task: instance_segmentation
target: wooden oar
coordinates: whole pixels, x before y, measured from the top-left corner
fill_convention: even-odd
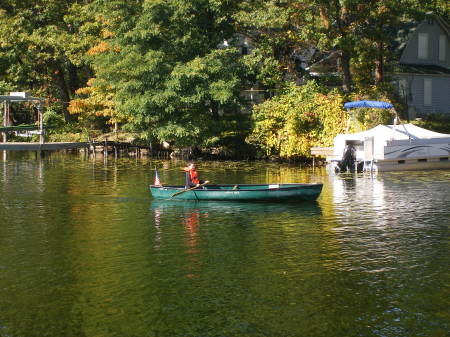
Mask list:
[[[205,181],[205,182],[199,185],[200,186],[195,186],[191,188],[187,189],[184,190],[173,194],[171,197],[172,198],[176,196],[186,192],[189,191],[193,190],[199,187],[201,187],[209,183],[209,181]]]

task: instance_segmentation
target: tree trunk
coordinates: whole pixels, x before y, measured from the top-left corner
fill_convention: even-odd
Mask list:
[[[343,76],[342,81],[343,81],[342,86],[343,92],[347,93],[351,91],[351,79],[350,64],[351,52],[349,49],[349,44],[347,40],[347,34],[344,28],[349,25],[348,18],[348,12],[347,8],[341,6],[341,2],[338,0],[334,0],[335,18],[338,30],[341,36],[341,40],[340,44],[341,54],[340,59]]]
[[[375,80],[377,84],[383,82],[384,80],[384,63],[383,46],[383,42],[379,41],[377,43],[377,49],[378,53],[377,54],[377,58],[375,61]]]
[[[67,108],[68,108],[69,103],[70,99],[70,95],[69,91],[64,75],[63,71],[60,69],[56,71],[56,82],[57,82],[60,89],[62,102],[64,117],[65,117],[65,121],[68,122],[70,121],[70,115]]]
[[[68,66],[69,87],[71,92],[74,93],[78,88],[79,90],[78,74],[78,70],[76,66],[71,63],[69,63]]]
[[[351,88],[351,82],[350,61],[350,57],[349,53],[343,50],[342,49],[340,60],[341,58],[341,64],[343,75],[343,80],[342,87],[343,91],[347,93],[350,92]]]
[[[213,119],[218,120],[220,119],[219,110],[219,102],[215,101],[211,101],[210,106],[210,110],[213,116]]]

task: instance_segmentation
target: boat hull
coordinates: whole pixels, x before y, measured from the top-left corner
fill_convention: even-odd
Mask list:
[[[419,160],[415,159],[393,160],[379,160],[374,163],[374,170],[379,172],[388,171],[396,171],[419,170],[427,170],[446,169],[450,169],[450,162],[446,156],[443,161],[441,158],[426,158]]]
[[[203,188],[196,189],[184,192],[174,196],[178,192],[184,191],[184,187],[180,186],[167,186],[161,187],[150,185],[150,190],[153,198],[160,199],[185,200],[235,201],[309,201],[316,200],[320,194],[323,186],[322,184],[279,184],[269,185],[208,185]]]
[[[450,169],[450,134],[442,134],[421,128],[411,124],[401,125],[381,125],[369,130],[352,134],[342,134],[335,137],[333,155],[327,156],[327,161],[335,172],[355,171],[358,165],[360,170],[378,171],[424,170],[441,169]]]
[[[414,159],[406,158],[401,158],[397,160],[376,160],[364,162],[357,161],[354,170],[358,172],[367,171],[383,172],[396,171],[430,170],[446,169],[450,169],[450,162],[448,157],[436,158],[429,158]],[[329,164],[329,169],[333,172],[340,172],[338,165],[338,161],[331,161]]]

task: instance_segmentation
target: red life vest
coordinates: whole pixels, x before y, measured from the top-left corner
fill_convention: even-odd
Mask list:
[[[199,184],[200,182],[199,180],[197,171],[194,169],[190,169],[186,167],[185,169],[184,167],[184,171],[188,172],[190,180],[193,184]]]

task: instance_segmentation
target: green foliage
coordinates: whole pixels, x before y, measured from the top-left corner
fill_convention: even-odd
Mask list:
[[[98,1],[97,4],[106,17],[105,28],[113,32],[110,38],[106,39],[109,47],[91,57],[98,81],[94,83],[108,83],[111,91],[115,93],[115,103],[118,112],[126,117],[125,129],[141,132],[143,136],[152,140],[166,141],[178,146],[211,144],[217,138],[223,114],[232,114],[241,108],[240,92],[246,87],[246,77],[250,70],[234,48],[218,49],[218,45],[226,39],[232,36],[233,31],[230,21],[230,13],[234,7],[227,1],[186,1],[136,1],[134,7],[125,5],[125,1],[115,1],[114,5]],[[120,10],[121,19],[118,19],[117,10]]]
[[[42,0],[16,1],[5,0],[0,6],[0,76],[6,85],[0,85],[14,91],[28,91],[39,97],[46,97],[48,107],[68,116],[66,108],[74,90],[87,79],[86,75],[88,70],[83,61],[83,55],[93,38],[80,29],[83,22],[90,13],[85,10],[80,1],[72,0]]]
[[[418,126],[424,128],[437,132],[450,134],[450,117],[449,115],[439,114],[429,114],[431,115],[424,116],[421,118],[416,119],[413,123]]]
[[[272,90],[283,85],[283,81],[287,78],[294,79],[302,76],[297,63],[301,49],[308,50],[309,35],[300,27],[307,27],[305,22],[311,18],[310,11],[304,10],[309,6],[293,0],[274,1],[258,0],[245,0],[239,2],[238,11],[233,15],[237,32],[243,35],[251,47],[251,52],[246,58],[246,63],[254,68],[255,81],[264,88]]]
[[[71,141],[75,142],[80,141],[87,141],[88,139],[86,130],[81,129],[79,124],[66,122],[63,115],[59,114],[54,110],[50,109],[46,109],[43,116],[43,121],[46,127],[46,140],[56,142],[67,141]]]
[[[349,96],[349,101],[368,100],[372,100],[388,102],[393,104],[400,118],[405,114],[405,108],[398,98],[394,93],[394,89],[388,84],[383,85],[375,86],[368,86],[361,90],[353,93]],[[391,110],[386,109],[382,109],[361,108],[351,110],[356,116],[357,121],[359,122],[358,129],[365,130],[372,128],[380,124],[392,124],[395,117]]]
[[[430,10],[449,19],[448,1],[386,0],[374,1],[352,0],[331,1],[325,0],[86,0],[3,0],[0,5],[0,92],[28,91],[37,96],[48,98],[46,117],[55,130],[76,134],[86,129],[107,130],[111,124],[118,123],[126,130],[138,133],[146,140],[166,141],[176,146],[235,147],[250,133],[249,115],[239,113],[250,108],[243,98],[243,90],[256,87],[280,95],[254,108],[255,129],[248,138],[252,144],[259,145],[267,152],[289,157],[309,155],[309,146],[329,145],[334,134],[341,130],[347,118],[342,113],[342,104],[345,100],[368,99],[386,100],[394,103],[403,117],[405,108],[392,94],[393,90],[383,82],[382,65],[389,65],[397,56],[388,48],[395,27],[412,18],[420,19]],[[361,127],[366,129],[380,123],[391,123],[392,116],[381,110],[361,110],[357,117]],[[302,82],[309,77],[304,61],[330,69],[320,79],[320,85],[309,83],[303,88],[286,82]],[[347,93],[346,99],[339,92],[325,89],[325,85],[331,86],[342,85]],[[321,63],[326,55],[335,55],[326,62]],[[245,44],[248,54],[240,54]],[[335,57],[340,59],[338,68]],[[66,124],[72,120],[77,124]]]
[[[243,57],[243,61],[250,71],[249,74],[254,74],[254,82],[259,83],[263,88],[267,88],[272,89],[277,87],[282,84],[283,80],[283,74],[281,65],[277,59],[273,56],[265,52],[260,49],[254,49],[251,54],[247,55]]]
[[[62,115],[58,114],[55,110],[51,109],[46,109],[46,110],[43,115],[43,121],[47,128],[48,126],[49,130],[58,130],[62,128],[66,125],[66,123]]]
[[[247,138],[248,142],[257,146],[264,150],[267,155],[278,155],[283,158],[309,157],[311,147],[323,147],[332,146],[334,138],[338,133],[343,133],[346,129],[349,116],[343,107],[345,102],[350,101],[369,99],[391,102],[396,106],[400,106],[391,94],[392,90],[389,85],[368,87],[364,92],[356,92],[346,97],[336,89],[330,90],[319,85],[314,81],[310,81],[301,87],[291,83],[284,88],[283,92],[271,99],[254,107],[253,112],[254,126],[252,134]],[[365,109],[352,109],[356,117],[356,124],[350,123],[348,132],[354,132],[358,130],[366,130],[381,124],[388,124],[392,123],[394,116],[390,110],[382,109]]]
[[[249,142],[264,149],[267,155],[279,155],[284,158],[305,157],[310,156],[310,148],[316,146],[331,146],[336,135],[345,129],[347,117],[346,113],[343,109],[344,97],[336,90],[329,91],[317,85],[315,81],[311,81],[301,87],[290,83],[285,89],[283,93],[254,107],[253,113],[254,123],[253,133],[248,138]]]

